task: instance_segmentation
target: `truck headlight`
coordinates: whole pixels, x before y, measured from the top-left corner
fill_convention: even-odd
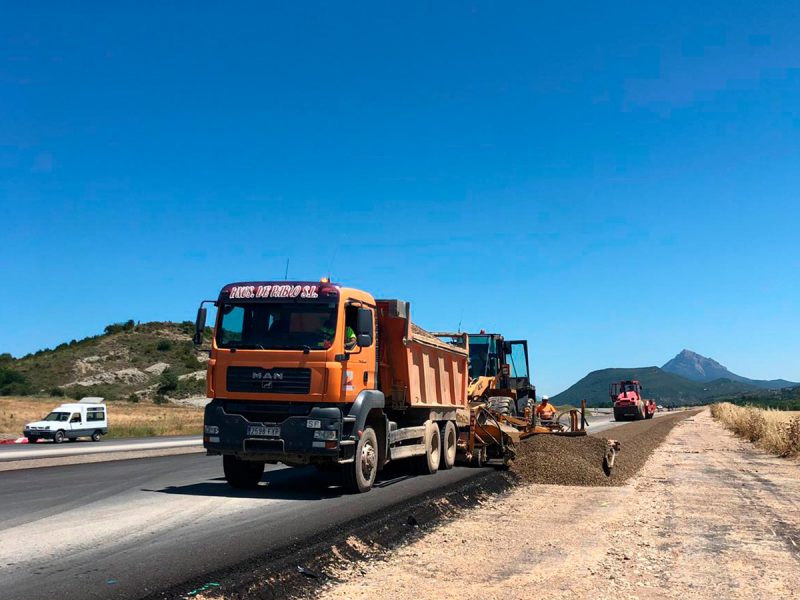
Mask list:
[[[314,439],[319,440],[332,441],[337,439],[338,433],[337,431],[329,430],[315,430],[314,433]]]
[[[204,427],[204,432],[205,434],[214,435],[219,433],[219,428],[218,426],[210,425],[212,426],[207,425],[205,426]]]

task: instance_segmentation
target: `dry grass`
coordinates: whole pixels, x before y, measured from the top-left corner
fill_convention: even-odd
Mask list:
[[[203,409],[194,407],[163,405],[157,405],[147,402],[138,403],[118,402],[108,402],[109,420],[108,438],[146,437],[164,435],[193,435],[202,433]],[[0,436],[20,436],[26,423],[39,420],[60,404],[70,402],[70,399],[54,398],[12,397],[0,397]]]
[[[789,412],[758,408],[750,406],[746,407],[737,406],[729,403],[711,404],[711,413],[713,417],[721,422],[730,430],[767,451],[784,457],[800,455],[800,416],[795,412]]]

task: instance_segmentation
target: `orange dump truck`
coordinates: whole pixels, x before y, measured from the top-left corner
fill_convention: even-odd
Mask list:
[[[377,473],[391,460],[412,459],[428,474],[454,466],[458,439],[455,411],[467,408],[468,350],[441,341],[411,324],[409,303],[396,300],[376,300],[368,293],[324,281],[316,282],[245,282],[226,285],[215,301],[203,301],[197,315],[195,342],[201,343],[206,321],[205,302],[214,302],[217,312],[207,377],[207,394],[212,400],[205,409],[204,445],[210,455],[222,455],[226,479],[233,487],[252,487],[259,483],[265,464],[279,462],[292,466],[313,464],[324,470],[340,468],[345,486],[356,493],[370,490]]]

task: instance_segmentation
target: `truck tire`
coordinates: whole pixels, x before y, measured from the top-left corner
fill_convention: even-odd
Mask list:
[[[435,474],[439,469],[442,452],[441,451],[441,438],[438,425],[431,421],[427,421],[425,425],[425,431],[424,442],[426,449],[426,453],[418,458],[418,470],[423,474]]]
[[[362,493],[370,490],[375,480],[378,468],[378,453],[377,436],[372,428],[366,427],[357,443],[353,462],[348,464],[344,465],[342,473],[343,484],[347,491],[354,493]]]
[[[63,430],[58,430],[54,435],[53,439],[55,443],[59,444],[63,442],[65,438],[65,434]]]
[[[264,463],[258,462],[243,461],[232,455],[223,455],[223,468],[225,477],[229,485],[234,488],[241,489],[251,489],[257,487],[263,474],[264,468]]]
[[[455,464],[457,449],[457,443],[458,435],[455,423],[451,421],[447,421],[442,427],[440,432],[441,436],[442,449],[441,451],[442,457],[440,467],[444,470],[452,469]]]
[[[91,440],[94,442],[99,442],[101,439],[101,433],[98,431],[94,431],[91,436]]]

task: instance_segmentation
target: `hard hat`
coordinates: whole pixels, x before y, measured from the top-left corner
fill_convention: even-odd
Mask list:
[[[549,401],[549,396],[545,395],[543,397],[542,395],[542,400],[545,401]]]

